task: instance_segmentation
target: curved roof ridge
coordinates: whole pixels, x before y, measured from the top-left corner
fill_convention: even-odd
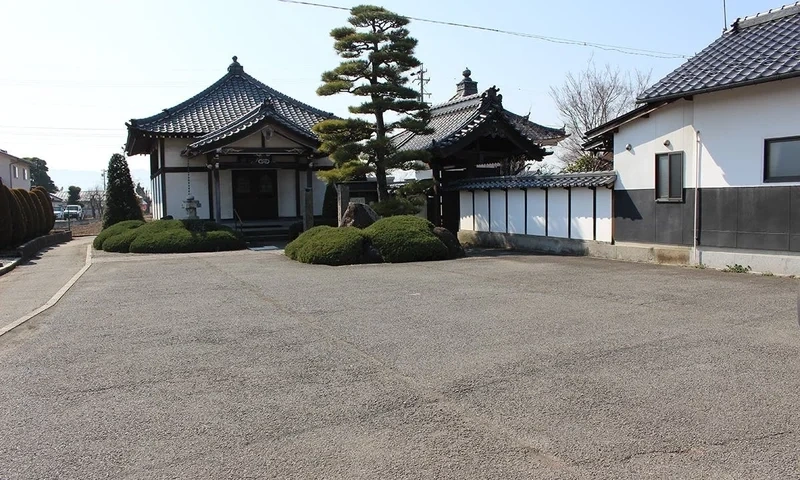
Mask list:
[[[200,100],[220,88],[226,80],[236,75],[228,72],[212,84],[195,95],[184,101],[170,108],[164,108],[161,113],[138,119],[131,119],[130,124],[135,127],[152,123],[178,113],[197,103]]]
[[[240,76],[244,79],[249,81],[260,88],[266,90],[271,94],[277,97],[279,97],[313,112],[321,116],[335,117],[334,113],[324,111],[289,96],[267,85],[245,72],[242,72]]]

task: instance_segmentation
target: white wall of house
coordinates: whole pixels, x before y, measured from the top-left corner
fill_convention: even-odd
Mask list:
[[[12,188],[23,188],[27,190],[31,189],[30,167],[28,163],[20,162],[18,158],[0,151],[0,178],[5,186]]]
[[[220,214],[222,219],[233,219],[233,194],[232,189],[233,185],[232,180],[232,170],[219,170],[220,196]]]
[[[655,187],[655,154],[684,151],[684,187],[693,188],[696,182],[697,137],[696,132],[700,131],[700,188],[800,185],[800,182],[763,183],[765,139],[800,136],[800,77],[786,80],[698,95],[692,101],[681,100],[655,111],[647,118],[640,118],[620,127],[614,139],[614,167],[618,175],[615,188],[624,190],[651,189]],[[671,143],[668,147],[663,144],[667,139]],[[626,150],[628,143],[633,148]]]
[[[596,189],[584,188],[574,188],[570,189],[556,188],[550,189],[546,192],[540,189],[515,189],[503,190],[499,189],[470,191],[464,190],[459,193],[460,211],[460,230],[520,234],[612,242],[612,191],[602,186]]]

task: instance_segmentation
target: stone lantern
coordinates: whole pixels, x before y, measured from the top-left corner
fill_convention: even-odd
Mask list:
[[[185,210],[187,215],[186,218],[189,219],[198,219],[197,212],[197,208],[201,207],[201,203],[195,199],[193,195],[189,195],[183,203],[182,205]]]

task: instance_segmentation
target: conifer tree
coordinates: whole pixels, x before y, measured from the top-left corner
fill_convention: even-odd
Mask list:
[[[378,6],[362,5],[351,8],[348,26],[333,29],[330,34],[334,41],[334,49],[344,60],[335,68],[322,74],[322,84],[317,91],[317,95],[326,96],[342,93],[348,93],[364,99],[362,104],[349,107],[351,114],[368,116],[368,120],[357,118],[324,120],[313,127],[321,141],[320,150],[334,161],[336,168],[322,177],[329,181],[337,178],[337,170],[355,171],[361,165],[366,165],[376,173],[379,201],[388,198],[386,171],[391,168],[412,168],[429,159],[426,151],[398,152],[391,140],[392,133],[403,129],[418,133],[428,133],[429,107],[420,99],[417,91],[407,86],[409,80],[405,73],[419,66],[420,62],[413,54],[418,41],[410,36],[407,27],[409,19]]]
[[[0,250],[12,246],[12,227],[13,229],[10,201],[6,192],[7,188],[3,184],[0,178]]]
[[[7,187],[3,186],[0,190],[4,190],[10,208],[12,223],[11,236],[11,246],[14,247],[19,245],[24,241],[27,236],[26,220],[23,207],[19,202],[18,197],[15,192]]]
[[[143,214],[135,195],[134,186],[127,161],[122,154],[113,154],[110,159],[107,172],[106,206],[103,221],[103,228],[107,228],[112,225],[127,220],[144,220]]]

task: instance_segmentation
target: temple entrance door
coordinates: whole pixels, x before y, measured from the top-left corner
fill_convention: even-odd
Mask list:
[[[233,186],[232,190],[233,198],[233,207],[242,220],[261,220],[278,218],[277,170],[232,170],[232,176]]]

